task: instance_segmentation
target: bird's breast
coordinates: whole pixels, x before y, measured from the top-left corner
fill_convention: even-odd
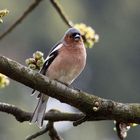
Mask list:
[[[61,50],[58,55],[53,62],[52,62],[47,71],[47,75],[50,79],[54,79],[67,84],[71,84],[77,77],[82,71],[84,69],[86,61],[86,53],[84,49],[86,48],[82,49],[84,50],[79,49],[81,50],[75,50],[71,49],[67,50],[68,49],[64,50],[63,49],[63,53],[61,53]]]

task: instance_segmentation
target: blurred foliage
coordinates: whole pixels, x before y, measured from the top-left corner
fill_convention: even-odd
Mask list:
[[[6,16],[9,12],[7,9],[3,9],[5,10],[0,10],[0,23],[3,23],[2,17]]]
[[[95,43],[99,41],[99,35],[95,34],[95,32],[93,28],[88,26],[85,24],[83,23],[79,23],[81,24],[75,24],[74,27],[80,30],[81,34],[83,37],[84,42],[86,47],[92,48],[94,44]]]
[[[139,73],[140,69],[140,33],[139,29],[140,21],[140,0],[119,0],[115,1],[109,0],[102,1],[96,0],[70,0],[61,0],[62,7],[74,23],[84,23],[93,27],[100,36],[100,41],[91,49],[87,49],[88,56],[85,70],[74,83],[73,86],[78,87],[78,88],[105,98],[113,99],[117,101],[126,102],[139,102],[140,98],[140,77]],[[57,41],[61,39],[64,33],[67,29],[67,27],[63,22],[49,1],[43,1],[35,10],[35,11],[28,16],[13,32],[0,42],[0,53],[13,59],[23,64],[26,58],[30,57],[34,52],[38,50],[44,53],[45,58],[46,57],[50,49]],[[64,139],[71,140],[81,139],[82,140],[88,139],[107,140],[118,140],[116,133],[112,129],[114,125],[112,122],[104,121],[106,122],[101,122],[85,123],[78,127],[72,128],[68,131],[63,133]],[[0,98],[2,102],[6,102],[17,105],[17,106],[27,110],[32,111],[36,105],[35,98],[29,97],[30,95],[31,89],[11,80],[11,84],[6,88],[0,90]],[[0,113],[1,117],[0,122],[0,139],[5,140],[11,139],[11,137],[15,140],[24,139],[29,134],[38,130],[37,127],[31,126],[27,123],[19,124],[13,117]],[[4,19],[4,24],[1,24],[0,29],[1,33],[5,31],[23,12],[32,1],[12,0],[1,0],[0,9],[7,7],[11,15]],[[131,129],[128,134],[127,140],[139,139],[140,135],[140,127],[138,126]],[[37,139],[46,139],[49,138],[45,135]],[[20,135],[16,134],[20,133]]]
[[[33,53],[33,58],[29,58],[25,60],[26,65],[30,68],[34,70],[40,70],[42,67],[44,63],[44,61],[45,61],[43,57],[45,55],[41,52],[39,51],[35,51],[37,52]]]
[[[0,73],[0,88],[3,88],[9,85],[10,81],[9,81],[8,77]]]

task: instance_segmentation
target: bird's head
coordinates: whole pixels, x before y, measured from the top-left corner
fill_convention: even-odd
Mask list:
[[[64,40],[66,43],[67,44],[76,44],[74,45],[81,43],[79,44],[83,43],[82,37],[80,31],[74,28],[71,28],[67,30],[64,36]]]

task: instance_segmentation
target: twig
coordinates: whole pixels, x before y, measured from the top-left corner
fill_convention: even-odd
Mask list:
[[[41,130],[41,131],[34,133],[36,134],[32,134],[32,135],[27,137],[26,140],[30,140],[34,139],[39,136],[44,134],[45,133],[49,130],[49,128],[48,124],[47,124],[45,129]]]
[[[46,128],[40,131],[35,133],[36,134],[32,134],[32,135],[27,137],[26,140],[31,140],[36,138],[42,135],[47,132],[49,132],[49,137],[50,135],[51,140],[62,140],[62,139],[58,134],[55,128],[54,127],[54,122],[51,121],[50,120],[46,126]]]
[[[16,23],[12,23],[14,24],[10,26],[4,33],[0,35],[0,40],[1,40],[8,34],[12,31],[14,31],[12,30],[16,28],[15,27],[21,23],[27,16],[27,15],[33,11],[39,4],[42,0],[34,0],[34,1],[23,14],[19,19],[16,19],[18,20],[14,22]]]
[[[59,4],[57,0],[50,0],[52,4],[57,11],[64,22],[68,27],[72,27],[73,25],[72,21],[69,20],[67,15],[65,14],[64,10],[63,10],[61,5]]]
[[[49,131],[49,135],[51,139],[52,140],[62,140],[62,139],[58,134],[55,128],[54,127],[54,122],[49,121],[48,123]]]

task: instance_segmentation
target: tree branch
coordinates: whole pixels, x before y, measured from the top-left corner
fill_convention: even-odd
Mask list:
[[[73,25],[72,21],[70,21],[65,13],[62,9],[61,5],[59,4],[57,0],[50,0],[52,4],[57,11],[61,18],[68,27],[72,27]]]
[[[33,134],[27,137],[26,140],[30,140],[35,139],[35,138],[40,136],[41,135],[42,135],[47,132],[48,132],[49,128],[47,124],[46,128],[40,131],[35,133],[36,134]]]
[[[58,134],[55,128],[54,127],[54,122],[49,121],[47,125],[49,129],[49,135],[51,139],[52,140],[62,140],[62,139]]]
[[[7,30],[8,31],[6,31],[2,34],[0,36],[0,40],[1,40],[8,34],[14,30],[12,29],[16,29],[14,28],[18,26],[16,25],[19,25],[28,15],[30,13],[37,7],[42,0],[35,0],[28,8],[22,15],[19,19],[16,19],[18,20],[14,22],[16,23],[12,23],[14,24],[10,26]]]
[[[13,105],[0,102],[0,111],[3,112],[13,115],[15,117],[17,121],[22,122],[29,121],[31,119],[32,115],[32,113],[31,112],[27,112]],[[55,122],[56,121],[74,121],[78,120],[83,117],[84,117],[84,114],[80,113],[67,113],[61,112],[57,110],[51,110],[45,114],[45,118],[43,119]]]
[[[0,102],[0,111],[3,112],[13,115],[16,119],[16,120],[20,122],[29,121],[31,117],[31,114],[33,113],[26,112],[18,108],[13,105],[12,105],[5,103]]]
[[[105,99],[92,95],[89,94],[85,92],[72,89],[62,84],[52,80],[50,80],[46,77],[14,61],[3,56],[0,56],[0,72],[6,75],[12,79],[17,81],[23,84],[39,91],[47,95],[57,99],[63,102],[73,106],[77,108],[84,113],[90,115],[90,119],[91,121],[93,117],[95,121],[96,120],[115,120],[121,122],[128,122],[140,124],[140,104],[133,103],[129,104],[120,103],[110,100]]]
[[[40,136],[41,135],[42,135],[47,132],[49,132],[49,137],[50,135],[51,140],[63,140],[58,134],[55,128],[54,127],[54,122],[51,121],[50,120],[46,126],[46,128],[38,132],[36,132],[36,133],[32,135],[27,137],[26,140],[31,140],[35,138]]]

